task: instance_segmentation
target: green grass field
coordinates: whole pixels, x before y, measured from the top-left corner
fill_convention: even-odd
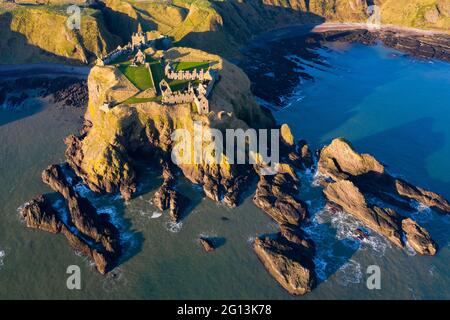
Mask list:
[[[140,90],[145,90],[153,87],[153,82],[148,69],[144,66],[133,67],[125,64],[122,64],[118,66],[119,69],[130,81],[134,85]]]
[[[161,100],[161,96],[157,96],[159,97],[146,98],[132,97],[123,102],[125,104],[134,104],[152,102],[160,102]]]
[[[159,61],[151,63],[150,62],[150,66],[153,78],[153,82],[154,82],[157,88],[158,91],[159,89],[159,84],[164,77],[164,71]]]
[[[201,61],[203,62],[177,62],[173,64],[175,71],[184,70],[191,70],[196,69],[201,70],[199,69],[207,70],[209,67],[209,62]]]

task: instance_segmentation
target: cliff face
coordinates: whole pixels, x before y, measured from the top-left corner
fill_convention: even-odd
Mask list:
[[[88,9],[84,10],[81,17],[81,28],[78,32],[67,28],[66,24],[68,17],[65,7],[27,6],[21,6],[10,4],[0,4],[0,56],[1,62],[6,64],[40,62],[44,61],[49,62],[84,63],[91,61],[97,56],[104,54],[116,47],[120,42],[119,38],[108,31],[105,27],[102,16],[97,11]]]
[[[181,0],[148,2],[113,0],[106,0],[92,8],[83,8],[81,31],[76,34],[65,27],[67,16],[66,9],[68,0],[50,0],[50,6],[23,6],[11,4],[0,4],[0,42],[2,63],[14,63],[36,61],[68,61],[81,62],[92,61],[94,57],[105,53],[118,45],[128,42],[132,33],[136,32],[139,22],[145,30],[155,30],[168,35],[181,44],[230,57],[238,56],[238,48],[254,35],[275,28],[295,24],[317,24],[327,21],[350,22],[365,22],[367,18],[367,0],[232,0],[222,1],[200,0]],[[450,32],[450,8],[447,0],[377,0],[376,3],[380,6],[382,23]],[[27,3],[39,3],[40,0],[22,0]],[[78,0],[76,4],[83,4],[85,0]]]

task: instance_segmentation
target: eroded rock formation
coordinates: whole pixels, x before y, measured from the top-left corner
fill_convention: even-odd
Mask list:
[[[279,224],[285,224],[298,225],[307,217],[307,209],[306,204],[297,197],[299,180],[294,171],[287,165],[291,172],[280,172],[274,175],[260,175],[255,194],[253,200],[254,204],[265,212]]]
[[[34,228],[53,233],[62,233],[67,239],[74,250],[88,257],[93,260],[98,271],[103,274],[107,273],[114,268],[122,252],[119,236],[119,230],[111,223],[108,215],[104,214],[99,214],[89,201],[89,200],[80,196],[66,178],[65,174],[60,166],[52,165],[42,172],[42,180],[49,185],[52,189],[61,194],[67,203],[67,213],[60,212],[54,209],[48,199],[44,196],[39,196],[34,199],[25,205],[21,212],[22,216],[26,223],[27,227]]]
[[[426,230],[410,219],[406,219],[395,210],[391,208],[383,208],[369,203],[367,193],[384,201],[392,206],[404,209],[414,210],[414,204],[412,200],[446,213],[450,212],[449,202],[436,193],[414,186],[407,182],[389,175],[382,164],[370,155],[357,153],[348,142],[342,139],[334,139],[332,143],[321,150],[318,165],[318,172],[325,177],[322,181],[326,198],[331,202],[338,205],[364,223],[369,228],[385,236],[399,247],[404,247],[403,238],[405,237],[410,245],[420,254],[434,255],[436,251],[436,246]]]
[[[162,160],[161,163],[163,170],[162,177],[163,175],[163,183],[153,196],[153,203],[157,208],[161,210],[165,210],[169,209],[169,216],[172,222],[178,223],[180,219],[180,214],[187,202],[187,199],[177,191],[175,189],[175,178],[173,174],[169,164],[165,161]]]
[[[311,291],[316,286],[316,277],[314,269],[314,265],[311,252],[310,245],[304,246],[304,240],[297,243],[291,242],[279,234],[274,240],[268,237],[262,239],[258,237],[255,241],[253,246],[255,252],[267,270],[277,281],[280,285],[293,295],[302,295]]]

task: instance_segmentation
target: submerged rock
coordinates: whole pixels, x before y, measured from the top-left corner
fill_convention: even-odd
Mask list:
[[[211,252],[215,250],[215,247],[212,241],[205,237],[200,237],[199,240],[200,243],[205,252]]]
[[[303,246],[291,242],[282,237],[278,237],[278,239],[272,239],[267,237],[263,239],[259,238],[255,240],[253,247],[255,252],[267,270],[283,288],[293,295],[303,295],[311,291],[316,286],[316,277],[314,269],[314,264],[309,250],[305,250]]]

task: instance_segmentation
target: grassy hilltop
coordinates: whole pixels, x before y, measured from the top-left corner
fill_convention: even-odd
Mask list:
[[[90,61],[118,45],[126,43],[139,24],[146,30],[156,30],[170,36],[181,45],[198,48],[230,57],[235,57],[238,53],[238,47],[255,34],[284,25],[304,23],[320,23],[325,21],[364,22],[367,18],[366,12],[367,4],[366,0],[223,0],[153,0],[149,1],[125,0],[103,0],[103,8],[84,8],[82,15],[82,29],[78,32],[69,31],[65,24],[67,18],[66,7],[75,1],[61,0],[18,0],[19,5],[0,3],[0,55],[2,63],[15,63],[48,60],[80,62]],[[450,5],[448,0],[377,0],[381,8],[382,23],[450,32]],[[75,3],[84,3],[84,0],[76,0]],[[43,2],[47,5],[35,5]]]

